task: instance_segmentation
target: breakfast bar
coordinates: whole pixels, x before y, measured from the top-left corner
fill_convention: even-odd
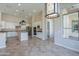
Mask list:
[[[15,37],[16,36],[19,40],[20,41],[28,40],[28,32],[26,31],[18,31],[20,32],[12,31],[0,31],[0,48],[2,48],[6,47],[6,42],[8,37]]]

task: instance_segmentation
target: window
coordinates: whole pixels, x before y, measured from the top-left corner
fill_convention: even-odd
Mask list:
[[[79,20],[78,16],[78,12],[74,13],[65,15],[63,15],[63,26],[64,34],[64,38],[67,39],[79,40],[78,37],[79,39],[78,34],[78,18]]]

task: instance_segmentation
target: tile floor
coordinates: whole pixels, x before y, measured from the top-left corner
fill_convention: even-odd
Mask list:
[[[54,44],[53,40],[49,39],[50,40],[42,40],[35,37],[31,38],[27,41],[20,42],[20,41],[15,38],[9,38],[7,41],[7,47],[2,49],[0,49],[0,56],[79,56],[79,53],[65,48],[59,46]]]

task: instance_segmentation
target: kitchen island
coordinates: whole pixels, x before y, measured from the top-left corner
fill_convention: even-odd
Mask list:
[[[16,36],[20,42],[21,41],[28,40],[28,32],[26,31],[18,31],[20,32],[14,31],[0,31],[0,48],[2,48],[6,47],[7,38],[10,37],[15,37]]]
[[[7,41],[6,36],[6,32],[0,32],[0,48],[2,48],[6,47],[6,39]]]
[[[19,35],[18,36],[20,41],[28,40],[28,32],[24,31],[22,31],[18,33]]]

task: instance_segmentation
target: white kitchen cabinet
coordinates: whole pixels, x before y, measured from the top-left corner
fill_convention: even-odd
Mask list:
[[[28,32],[24,32],[26,31],[20,33],[20,41],[28,40]]]
[[[2,48],[6,47],[6,33],[4,32],[0,32],[0,48]]]

